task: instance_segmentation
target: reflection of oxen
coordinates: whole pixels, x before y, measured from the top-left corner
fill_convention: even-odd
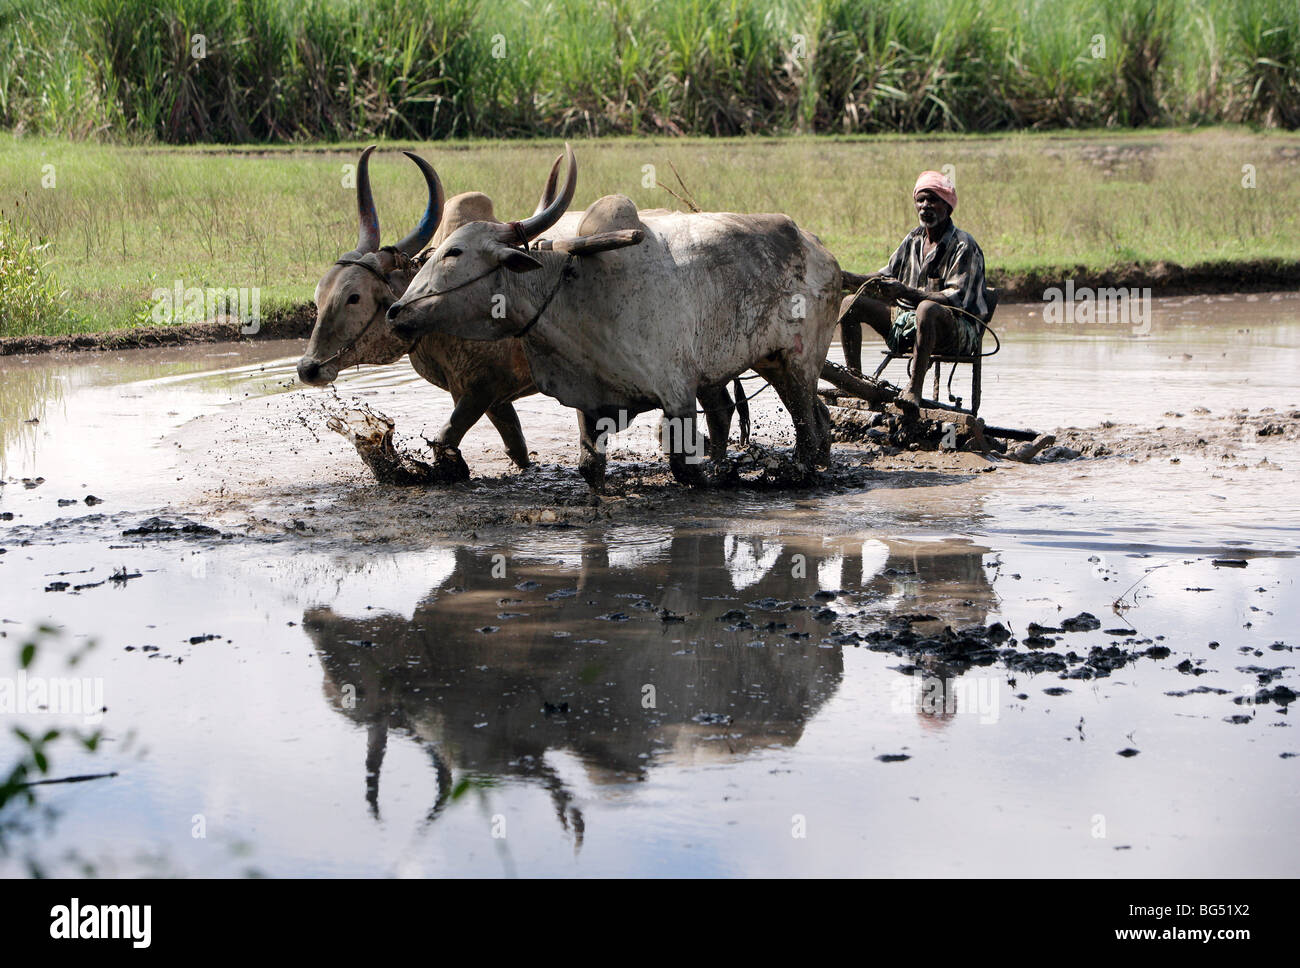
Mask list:
[[[820,588],[861,593],[885,606],[876,619],[918,611],[918,600],[906,586],[917,579],[951,592],[967,608],[987,608],[993,593],[982,573],[983,548],[899,541],[869,542],[860,574],[852,563],[859,549],[802,546],[789,537],[614,526],[602,534],[552,533],[534,558],[523,544],[502,557],[495,549],[457,550],[455,566],[408,618],[391,613],[356,619],[325,608],[309,609],[302,620],[324,664],[326,697],[338,711],[368,728],[367,799],[377,813],[380,768],[390,728],[407,733],[431,753],[439,787],[430,819],[444,808],[455,778],[512,777],[535,781],[549,790],[559,821],[581,841],[583,819],[551,753],[565,750],[580,761],[588,780],[600,786],[645,779],[656,764],[739,756],[764,747],[795,745],[808,722],[838,687],[843,667],[840,647],[826,648],[833,625],[815,594]]]
[[[520,777],[538,781],[550,790],[560,821],[581,831],[581,817],[547,753],[564,749],[579,758],[589,780],[600,785],[644,779],[657,762],[742,755],[753,749],[797,743],[805,724],[835,690],[842,672],[841,651],[819,646],[828,626],[814,618],[813,586],[778,568],[737,595],[724,566],[723,536],[680,532],[663,541],[630,540],[573,549],[583,557],[576,575],[547,564],[511,564],[508,578],[493,578],[493,556],[459,551],[456,570],[418,606],[411,620],[390,613],[371,618],[347,618],[324,608],[308,610],[302,622],[317,648],[326,674],[325,694],[333,707],[368,728],[367,798],[377,812],[379,774],[389,729],[405,730],[430,751],[439,778],[432,818],[445,806],[454,771],[460,776]],[[801,605],[794,611],[759,611],[744,603],[766,597]],[[734,607],[747,612],[748,620],[718,618]]]

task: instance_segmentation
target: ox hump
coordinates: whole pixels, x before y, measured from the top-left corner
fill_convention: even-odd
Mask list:
[[[602,232],[622,230],[646,229],[639,217],[635,203],[629,197],[619,194],[603,196],[590,205],[585,211],[577,227],[577,234],[581,236],[596,234]]]
[[[492,222],[496,221],[493,204],[489,196],[480,192],[466,192],[454,196],[446,202],[442,219],[430,243],[430,247],[437,248],[450,235],[465,224],[479,221]]]

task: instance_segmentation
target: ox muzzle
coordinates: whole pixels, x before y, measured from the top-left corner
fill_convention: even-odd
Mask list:
[[[338,366],[332,361],[318,361],[304,356],[298,363],[296,368],[297,376],[300,382],[306,385],[316,387],[326,386],[334,382],[338,374]]]

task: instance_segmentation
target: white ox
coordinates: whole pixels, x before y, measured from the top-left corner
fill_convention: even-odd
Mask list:
[[[386,316],[403,340],[433,331],[474,340],[520,338],[537,388],[583,414],[583,441],[580,471],[594,490],[604,489],[603,432],[613,424],[622,428],[636,414],[660,407],[677,432],[668,451],[673,475],[684,484],[700,482],[694,400],[752,368],[772,384],[794,421],[798,470],[804,477],[829,458],[830,420],[816,394],[817,380],[836,326],[841,284],[841,268],[820,241],[780,214],[664,213],[640,220],[630,199],[609,195],[590,206],[577,228],[580,235],[635,227],[644,234],[641,243],[577,258],[555,251],[525,251],[521,246],[557,223],[576,188],[576,161],[566,145],[568,172],[564,189],[546,209],[516,224],[467,223],[440,244]],[[726,452],[710,447],[715,461]]]

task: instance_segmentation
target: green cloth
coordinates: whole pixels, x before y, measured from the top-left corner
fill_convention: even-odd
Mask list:
[[[934,352],[943,355],[976,356],[981,351],[981,336],[980,327],[966,315],[949,311],[947,315],[951,325],[943,328],[948,332],[941,332],[936,342]],[[914,348],[916,328],[916,311],[903,309],[897,306],[892,308],[890,338],[886,341],[892,353],[910,352]]]

